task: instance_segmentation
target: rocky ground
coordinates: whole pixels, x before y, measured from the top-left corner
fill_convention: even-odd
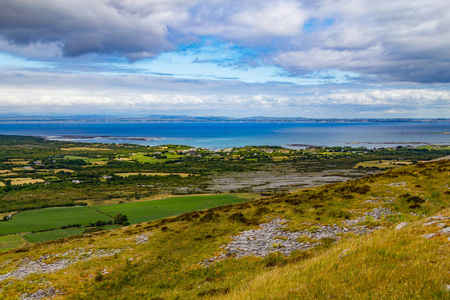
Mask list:
[[[201,265],[208,266],[215,262],[229,257],[240,258],[246,256],[253,255],[259,257],[264,257],[271,253],[279,252],[286,256],[293,251],[300,250],[307,250],[315,247],[321,244],[320,240],[327,238],[338,242],[342,234],[352,233],[360,235],[370,233],[383,227],[356,226],[355,225],[368,219],[379,220],[385,216],[394,214],[390,209],[380,207],[366,213],[357,219],[353,220],[344,221],[345,226],[341,227],[335,224],[316,227],[314,226],[307,230],[294,232],[288,231],[283,229],[289,221],[281,218],[276,218],[267,223],[260,224],[259,228],[242,232],[238,235],[231,237],[232,241],[228,245],[224,245],[223,252],[200,263]],[[309,241],[298,241],[304,236]]]
[[[259,193],[263,192],[282,191],[289,191],[300,188],[316,186],[331,183],[340,182],[368,175],[368,171],[355,170],[353,169],[330,170],[319,172],[299,172],[292,168],[288,167],[284,168],[264,171],[244,172],[240,173],[231,172],[218,175],[214,175],[209,184],[208,190],[214,192],[223,192],[238,191],[243,189],[247,192]]]
[[[42,256],[36,260],[26,258],[21,261],[16,269],[0,276],[0,281],[11,279],[23,279],[31,274],[46,273],[53,273],[69,267],[71,265],[81,261],[87,261],[96,258],[108,257],[124,251],[124,249],[110,249],[106,250],[98,249],[95,250],[91,249],[78,248],[80,249],[74,249],[58,254],[51,254]],[[20,297],[21,300],[37,300],[45,298],[49,298],[62,293],[54,289],[52,285],[45,289],[40,289],[31,294],[24,293]]]
[[[97,258],[112,256],[117,253],[124,251],[124,249],[109,249],[105,250],[99,249],[95,250],[81,248],[69,250],[63,253],[45,255],[36,260],[34,260],[27,258],[23,259],[18,267],[14,270],[6,274],[0,275],[0,281],[13,278],[22,279],[27,276],[34,273],[53,273],[66,268],[75,263],[81,261],[85,261]]]
[[[432,228],[434,232],[422,235],[427,239],[430,239],[439,236],[450,236],[450,217],[441,216],[437,215],[439,216],[434,216],[427,219],[423,225],[423,226],[430,227]],[[450,241],[450,237],[448,237],[447,240]]]

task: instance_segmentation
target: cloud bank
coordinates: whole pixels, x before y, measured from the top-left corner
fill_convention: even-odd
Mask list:
[[[235,81],[188,80],[172,78],[149,77],[140,75],[128,75],[112,76],[44,73],[24,72],[19,76],[9,73],[0,76],[3,86],[0,92],[0,111],[19,111],[29,114],[42,114],[49,110],[59,114],[82,114],[87,112],[98,114],[151,114],[184,113],[205,115],[205,111],[212,115],[252,116],[257,115],[277,116],[340,117],[376,117],[382,114],[386,117],[448,117],[446,112],[450,111],[450,93],[449,89],[419,88],[404,88],[399,86],[377,87],[338,86],[330,91],[329,86],[304,85],[300,91],[295,84],[271,83],[246,83]],[[21,87],[27,85],[26,91]]]

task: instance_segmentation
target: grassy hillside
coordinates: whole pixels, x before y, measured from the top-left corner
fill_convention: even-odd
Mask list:
[[[362,179],[302,190],[281,196],[213,208],[108,231],[82,235],[22,248],[0,254],[0,296],[4,299],[18,299],[20,295],[38,293],[49,295],[56,289],[55,299],[315,299],[450,299],[450,267],[450,235],[445,234],[450,225],[450,160],[445,160],[402,167]],[[245,240],[260,239],[252,237],[259,224],[267,223],[282,217],[284,226],[269,244],[268,251],[273,253],[263,257],[247,256],[238,259],[226,247],[236,240],[239,233]],[[287,250],[285,234],[298,234],[298,243],[317,246],[304,250],[293,251],[288,257],[276,252]],[[342,230],[336,234],[319,234],[334,229]],[[432,216],[441,216],[435,220],[426,220]],[[245,252],[245,241],[239,250]],[[395,229],[402,222],[403,228]]]

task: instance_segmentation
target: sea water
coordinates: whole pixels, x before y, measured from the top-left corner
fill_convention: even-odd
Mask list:
[[[136,123],[128,122],[116,123],[101,122],[97,123],[83,122],[0,122],[0,134],[13,135],[42,136],[50,139],[108,143],[126,143],[147,145],[178,144],[214,149],[236,147],[251,145],[269,145],[291,147],[324,146],[344,146],[373,148],[384,147],[392,147],[401,145],[450,144],[450,122],[388,122],[366,123],[203,123]]]

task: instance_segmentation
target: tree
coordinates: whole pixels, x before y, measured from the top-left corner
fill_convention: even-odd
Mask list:
[[[122,214],[117,214],[119,215],[114,216],[114,223],[116,224],[125,225],[129,225],[130,223],[128,221],[128,217],[126,215]]]

